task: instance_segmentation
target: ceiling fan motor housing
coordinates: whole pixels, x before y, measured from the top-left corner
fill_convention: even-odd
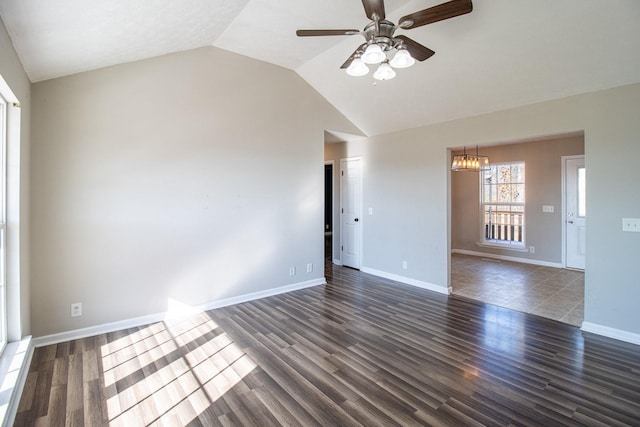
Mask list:
[[[364,29],[363,34],[368,44],[375,43],[381,46],[385,52],[394,47],[393,34],[395,32],[396,26],[392,22],[385,20],[369,23]]]

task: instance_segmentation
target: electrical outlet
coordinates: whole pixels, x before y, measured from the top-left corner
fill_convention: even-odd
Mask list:
[[[295,266],[293,266],[289,268],[289,276],[295,276],[296,272],[296,270]]]
[[[82,303],[72,303],[71,306],[71,317],[78,317],[82,315]]]
[[[408,264],[407,261],[402,261],[402,269],[406,270],[408,268]]]
[[[308,263],[306,267],[306,272],[309,273],[313,272],[313,265],[312,263]]]
[[[529,248],[529,252],[533,254],[535,253],[535,248],[534,246],[530,246]]]

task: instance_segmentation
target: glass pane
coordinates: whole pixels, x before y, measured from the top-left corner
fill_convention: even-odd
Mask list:
[[[7,342],[6,323],[6,289],[5,284],[6,274],[5,267],[6,255],[5,250],[6,246],[5,219],[6,208],[5,204],[6,168],[6,151],[7,119],[7,109],[6,102],[2,96],[0,96],[0,352],[1,354]]]
[[[586,175],[585,177],[586,172],[585,167],[579,167],[578,170],[578,217],[586,217]]]
[[[487,185],[485,186],[484,187],[484,193],[483,198],[484,196],[484,202],[495,202],[496,200],[497,194],[497,190],[495,185]]]
[[[513,184],[512,201],[515,203],[524,203],[525,199],[525,185],[523,184],[515,184],[514,186]]]
[[[499,186],[499,201],[502,202],[508,203],[512,202],[516,202],[519,197],[524,194],[524,189],[522,186],[510,184],[504,184]]]
[[[511,178],[513,183],[524,183],[525,181],[524,168],[524,163],[516,163],[511,165]]]
[[[511,207],[511,211],[519,215],[524,215],[524,205],[512,205]]]
[[[502,184],[498,186],[498,200],[496,201],[506,202],[510,201],[509,194],[509,185],[507,184]]]
[[[500,165],[498,168],[498,174],[497,178],[499,183],[510,183],[511,181],[511,169],[510,165]]]

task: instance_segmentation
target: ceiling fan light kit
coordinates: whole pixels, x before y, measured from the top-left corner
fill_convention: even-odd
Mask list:
[[[452,0],[402,17],[397,25],[385,19],[384,0],[361,0],[366,14],[371,21],[360,31],[352,29],[312,30],[299,30],[295,33],[301,37],[314,36],[361,35],[365,38],[366,42],[358,47],[341,67],[351,76],[365,76],[369,71],[367,64],[372,65],[380,64],[373,77],[379,80],[389,80],[397,75],[393,68],[400,69],[410,67],[417,61],[424,61],[436,53],[428,48],[403,35],[394,36],[396,29],[407,30],[451,18],[471,12],[473,8],[471,0]]]
[[[401,49],[396,52],[393,58],[390,62],[390,65],[395,68],[406,68],[411,66],[415,64],[415,60],[406,49]]]
[[[388,63],[387,61],[386,61],[381,64],[373,75],[373,77],[377,80],[389,80],[395,77],[396,73],[393,69]]]
[[[359,57],[355,57],[349,66],[346,71],[348,75],[353,76],[363,76],[369,73],[369,69],[365,63]]]
[[[373,43],[368,45],[362,57],[362,61],[366,64],[370,64],[371,65],[380,63],[386,59],[386,55],[378,44]]]

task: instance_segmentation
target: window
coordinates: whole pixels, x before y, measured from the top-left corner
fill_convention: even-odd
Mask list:
[[[483,226],[483,243],[520,247],[524,247],[525,229],[525,162],[513,162],[511,163],[493,164],[481,171],[481,211]]]
[[[5,165],[7,118],[7,104],[4,98],[0,94],[0,354],[7,343],[6,306],[6,295],[5,252],[6,244],[5,213],[5,192],[6,184]]]
[[[586,203],[585,199],[586,193],[586,178],[585,167],[579,167],[578,170],[578,217],[584,218],[586,215]]]

